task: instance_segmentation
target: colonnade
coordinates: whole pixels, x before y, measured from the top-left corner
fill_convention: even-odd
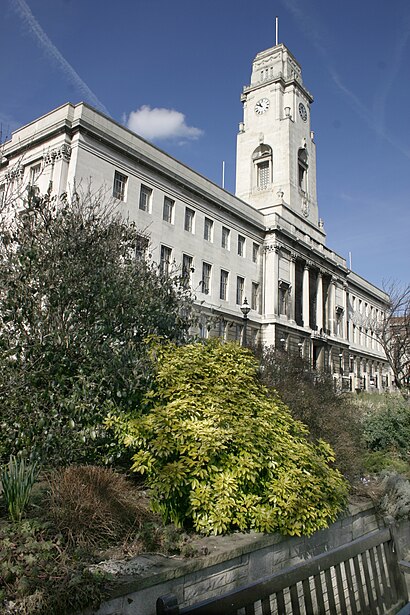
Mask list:
[[[318,265],[301,257],[294,252],[286,252],[283,257],[281,246],[276,243],[265,247],[265,276],[264,291],[265,313],[273,317],[286,316],[290,322],[294,322],[306,328],[310,328],[345,339],[347,335],[346,327],[347,305],[347,286],[341,280],[337,280],[331,273],[324,270]],[[281,314],[279,289],[281,285],[287,287],[287,314]],[[286,281],[280,278],[281,264],[282,257],[286,263],[286,268],[288,272]],[[316,288],[311,288],[314,283]]]

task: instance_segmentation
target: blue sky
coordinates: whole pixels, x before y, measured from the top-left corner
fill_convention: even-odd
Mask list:
[[[119,0],[115,3],[98,0],[2,0],[2,33],[0,39],[0,119],[3,135],[64,103],[84,100],[138,131],[143,127],[149,140],[217,183],[221,182],[222,160],[226,161],[226,189],[234,191],[236,132],[243,115],[239,96],[243,85],[249,84],[252,61],[256,53],[275,44],[275,15],[279,16],[279,40],[288,46],[302,66],[304,82],[315,98],[312,108],[312,127],[317,145],[319,213],[324,220],[328,246],[346,258],[351,251],[353,270],[378,285],[389,278],[410,282],[410,0],[259,0]]]

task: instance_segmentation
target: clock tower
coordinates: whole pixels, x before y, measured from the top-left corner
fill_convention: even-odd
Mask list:
[[[310,108],[313,98],[303,84],[301,67],[283,43],[258,53],[253,63],[250,85],[244,87],[241,99],[243,103],[243,120],[240,124],[237,142],[236,191],[237,196],[267,214],[276,211],[286,217],[292,216],[294,225],[299,217],[317,227],[319,223],[316,189],[316,158],[315,145],[310,125]]]

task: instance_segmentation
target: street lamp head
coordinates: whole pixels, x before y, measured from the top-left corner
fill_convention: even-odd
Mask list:
[[[243,303],[240,308],[243,315],[246,318],[251,309],[247,301],[247,299],[245,296]]]

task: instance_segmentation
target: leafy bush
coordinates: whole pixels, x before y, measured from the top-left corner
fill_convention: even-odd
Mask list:
[[[328,467],[334,458],[330,446],[320,440],[316,446],[308,441],[306,428],[291,417],[289,411],[278,399],[273,400],[257,378],[258,365],[249,351],[234,344],[213,340],[205,344],[196,343],[179,348],[170,343],[156,349],[154,358],[157,363],[155,387],[145,396],[145,408],[132,419],[110,416],[106,423],[115,429],[121,441],[135,451],[132,470],[146,475],[155,510],[161,513],[165,521],[171,520],[178,525],[192,524],[196,530],[205,533],[220,533],[232,530],[280,531],[286,534],[310,534],[333,520],[344,505],[347,492],[346,484],[338,471]]]
[[[317,370],[313,370],[308,361],[297,355],[270,347],[259,351],[255,354],[260,362],[260,374],[261,382],[273,391],[273,396],[278,395],[288,407],[293,417],[307,425],[312,440],[322,439],[330,443],[335,453],[335,465],[348,479],[353,479],[361,474],[362,468],[362,448],[360,419],[357,410],[350,397],[336,392],[331,375]]]
[[[410,453],[410,407],[406,401],[400,397],[392,395],[384,395],[378,402],[376,406],[367,404],[367,407],[363,415],[363,434],[366,445],[370,451],[382,451],[392,453],[404,460],[408,460]]]
[[[87,193],[69,200],[65,194],[59,199],[31,194],[17,216],[8,211],[0,220],[0,400],[0,460],[22,451],[56,465],[77,462],[111,461],[123,452],[111,446],[112,437],[100,426],[110,407],[119,407],[123,412],[138,404],[152,377],[144,340],[151,334],[162,335],[179,343],[186,339],[191,320],[192,297],[178,280],[161,273],[148,256],[142,259],[141,253],[145,240],[133,224],[128,224],[105,203],[102,195]]]
[[[49,480],[48,516],[68,541],[76,545],[91,546],[112,544],[123,540],[137,530],[153,515],[149,513],[147,505],[139,490],[129,483],[125,477],[107,468],[92,466],[70,466],[64,469],[54,471]]]
[[[384,451],[366,451],[363,455],[363,466],[366,473],[373,474],[379,474],[384,471],[387,470],[393,471],[402,474],[407,474],[410,476],[410,464],[393,453]]]
[[[25,508],[28,502],[37,473],[37,465],[35,462],[29,463],[22,457],[17,458],[11,455],[8,464],[1,469],[0,476],[0,484],[2,485],[3,495],[10,518],[14,521],[20,521]]]

